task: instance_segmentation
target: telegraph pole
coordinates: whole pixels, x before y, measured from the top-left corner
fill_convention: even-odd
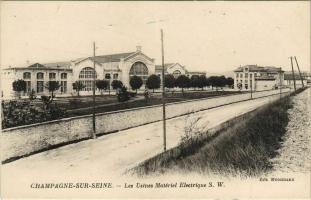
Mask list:
[[[95,110],[96,110],[95,105],[95,89],[96,83],[95,85],[96,78],[95,61],[95,42],[93,42],[93,111],[92,115],[93,129],[93,133],[92,135],[93,139],[96,139],[96,125]]]
[[[164,151],[166,151],[166,119],[165,102],[165,97],[164,76],[165,75],[164,70],[164,53],[163,36],[163,31],[161,28],[161,43],[162,59],[162,98],[163,114],[163,141]]]
[[[252,90],[252,84],[250,84],[250,87],[251,99],[253,98],[252,95],[253,91]]]
[[[282,70],[280,67],[279,81],[280,81],[279,85],[280,95],[280,99],[282,96]]]
[[[292,74],[293,79],[294,83],[294,90],[296,93],[296,87],[295,76],[293,66],[292,55],[290,58],[291,62]]]
[[[294,56],[295,60],[299,73],[300,78],[302,83],[302,87],[304,88],[303,78],[302,77],[299,66],[297,61],[296,56]]]

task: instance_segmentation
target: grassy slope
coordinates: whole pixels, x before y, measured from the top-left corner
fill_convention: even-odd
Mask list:
[[[258,176],[271,168],[269,158],[276,156],[276,151],[279,147],[288,121],[287,111],[291,106],[290,98],[288,97],[257,110],[255,115],[248,120],[244,120],[239,123],[216,134],[211,138],[202,133],[200,137],[193,138],[182,142],[180,146],[174,149],[150,159],[133,169],[133,172],[142,176],[150,174],[165,173],[178,170],[182,173],[193,171],[201,173],[213,173],[225,175]]]

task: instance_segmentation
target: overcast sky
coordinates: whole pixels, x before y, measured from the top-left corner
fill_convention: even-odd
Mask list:
[[[161,64],[160,28],[164,29],[165,62],[178,62],[192,70],[203,70],[209,72],[216,72],[231,71],[240,65],[253,64],[283,67],[286,71],[290,68],[289,56],[297,56],[301,69],[310,70],[310,1],[298,2],[196,2],[67,2],[34,2],[1,2],[1,67],[14,66],[25,66],[27,61],[41,63],[68,60],[92,55],[92,41],[97,42],[97,55],[135,51],[137,45],[141,45],[144,53],[149,56],[156,59],[157,64]]]

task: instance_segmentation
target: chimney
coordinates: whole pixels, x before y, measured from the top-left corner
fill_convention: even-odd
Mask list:
[[[141,52],[142,48],[141,46],[136,46],[136,50],[137,52]]]

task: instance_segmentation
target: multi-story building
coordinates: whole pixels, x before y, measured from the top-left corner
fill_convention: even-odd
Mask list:
[[[94,70],[93,66],[95,61],[95,75],[97,80],[107,80],[111,82],[114,80],[120,80],[125,86],[130,87],[129,83],[130,77],[135,75],[141,77],[144,83],[151,74],[159,74],[159,67],[155,65],[155,60],[146,55],[141,51],[141,47],[138,45],[136,51],[132,52],[107,55],[81,58],[68,61],[51,63],[37,63],[24,67],[10,67],[2,70],[2,95],[6,97],[14,97],[15,95],[11,84],[16,80],[20,79],[25,80],[27,84],[27,88],[23,95],[27,95],[31,90],[35,91],[37,95],[47,95],[48,91],[45,86],[48,81],[58,81],[62,87],[55,94],[74,95],[75,91],[73,90],[72,85],[75,81],[81,81],[85,87],[80,92],[81,95],[91,95],[93,90]],[[166,73],[170,73],[177,77],[180,74],[189,74],[185,67],[177,63],[173,64],[166,64]]]
[[[265,67],[254,65],[245,65],[247,66],[242,66],[237,68],[234,72],[234,86],[236,89],[247,90],[251,90],[256,91],[273,89],[277,88],[284,83],[284,72],[281,68],[273,67],[269,66]]]

